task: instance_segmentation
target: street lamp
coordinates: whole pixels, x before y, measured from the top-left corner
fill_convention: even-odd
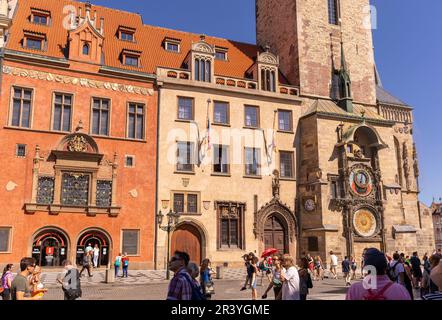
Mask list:
[[[170,234],[176,227],[179,221],[179,214],[175,213],[171,210],[167,213],[166,218],[167,216],[167,224],[164,226],[162,226],[164,215],[160,210],[158,214],[157,215],[157,219],[158,227],[162,230],[166,232],[167,232],[167,270],[166,279],[169,280],[170,278],[169,259],[170,261]]]

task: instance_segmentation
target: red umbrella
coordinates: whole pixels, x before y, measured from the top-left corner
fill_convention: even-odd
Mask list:
[[[269,256],[278,252],[278,250],[274,248],[270,248],[268,249],[267,249],[263,252],[261,257],[264,258]]]

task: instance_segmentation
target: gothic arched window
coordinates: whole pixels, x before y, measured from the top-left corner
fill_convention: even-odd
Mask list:
[[[88,45],[87,43],[83,45],[83,55],[89,55],[90,51],[90,48],[89,43]]]

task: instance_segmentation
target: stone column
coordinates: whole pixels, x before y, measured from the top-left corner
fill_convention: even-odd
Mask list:
[[[117,172],[118,164],[117,162],[118,156],[116,152],[114,154],[114,158],[112,166],[112,201],[111,205],[112,207],[116,207],[117,205]]]
[[[39,151],[40,153],[40,148],[37,144],[35,151],[36,150],[34,159],[33,160],[33,167],[32,190],[31,203],[34,204],[37,202],[37,193],[38,185],[39,167],[39,163],[41,159],[40,156]]]

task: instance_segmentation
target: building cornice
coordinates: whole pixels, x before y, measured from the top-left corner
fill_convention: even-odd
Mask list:
[[[168,89],[186,89],[203,90],[206,92],[210,91],[219,94],[230,93],[228,94],[244,95],[251,98],[265,100],[265,99],[269,100],[301,104],[303,100],[297,96],[286,95],[264,91],[254,90],[243,88],[238,88],[225,86],[216,84],[197,81],[175,79],[169,78],[157,78],[157,86]]]
[[[361,122],[362,118],[361,116],[341,115],[342,114],[331,113],[319,111],[316,111],[309,114],[300,117],[300,120],[315,115],[319,118],[331,119],[336,120],[345,120],[350,121]],[[395,125],[395,121],[368,118],[364,118],[367,124],[368,123],[376,125],[392,127]]]
[[[70,62],[66,59],[62,59],[58,58],[44,56],[36,54],[17,51],[6,49],[4,53],[5,59],[7,61],[21,62],[30,63],[35,65],[48,67],[49,66],[62,67],[67,68],[70,66]]]

